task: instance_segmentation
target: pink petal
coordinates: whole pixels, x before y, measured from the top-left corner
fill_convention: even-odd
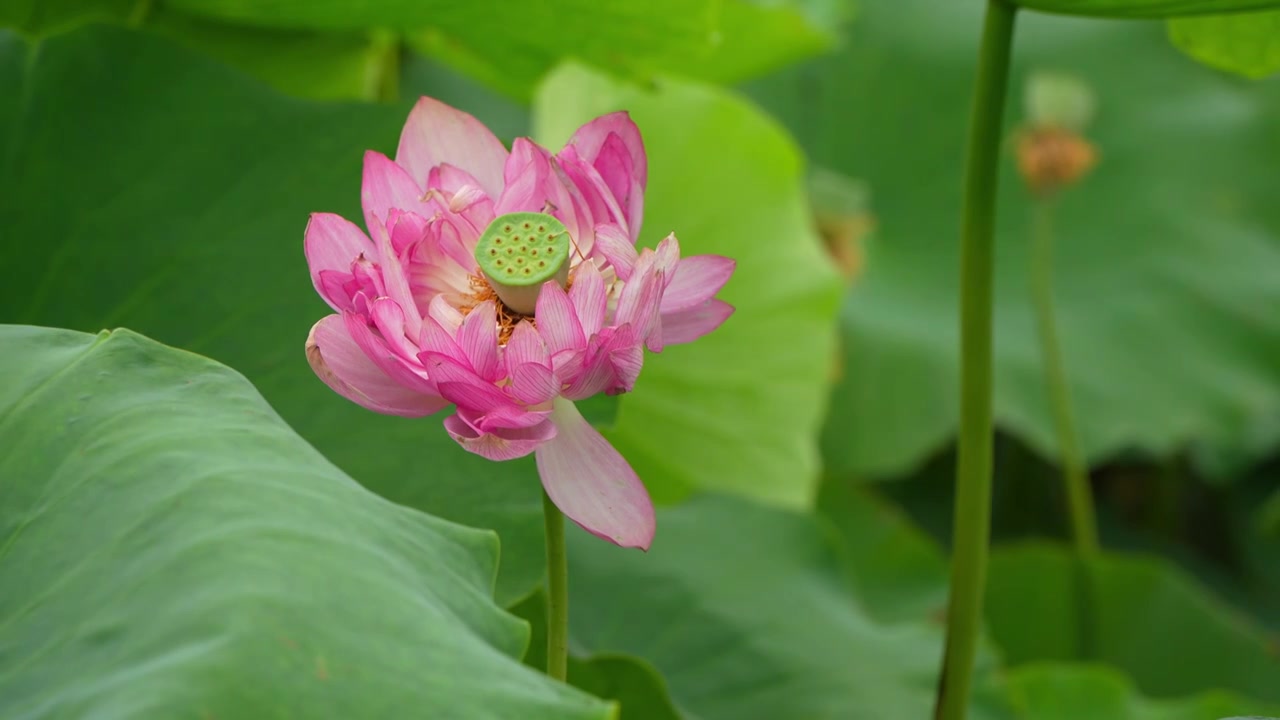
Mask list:
[[[580,373],[561,394],[569,400],[581,400],[602,392],[613,394],[628,392],[633,388],[643,363],[643,351],[635,333],[629,325],[606,328],[589,344]]]
[[[585,124],[578,129],[568,143],[575,146],[580,157],[594,165],[610,136],[614,135],[632,164],[632,177],[643,187],[647,182],[647,159],[639,129],[624,110],[599,117]]]
[[[736,267],[736,260],[716,255],[701,255],[681,259],[676,265],[674,275],[663,294],[661,309],[664,316],[699,305],[712,297],[726,284]]]
[[[526,456],[538,447],[556,436],[556,426],[548,419],[542,420],[539,424],[525,428],[505,428],[492,432],[483,432],[473,428],[461,415],[466,411],[460,410],[457,414],[445,418],[444,423],[446,430],[464,449],[491,460],[504,461]]]
[[[444,329],[451,341],[464,319],[463,315],[442,296],[438,295],[432,298],[428,308],[428,316]]]
[[[644,181],[636,178],[634,171],[634,162],[629,155],[624,142],[615,134],[611,134],[606,140],[593,165],[603,184],[608,188],[616,203],[622,210],[622,224],[634,242],[638,237],[643,218],[644,189],[645,185]]]
[[[585,201],[562,170],[554,162],[549,152],[526,138],[516,138],[504,172],[506,186],[494,209],[497,215],[513,212],[548,212],[563,222],[578,252],[584,255],[588,253],[593,242],[593,223]]]
[[[393,337],[394,348],[388,344],[388,340],[374,333],[369,326],[369,318],[359,313],[343,313],[342,318],[347,332],[367,357],[385,373],[400,384],[412,390],[425,394],[442,395],[426,374],[425,369],[418,363],[402,354],[403,342]],[[388,299],[380,298],[370,305],[370,310],[381,317],[385,322],[388,317],[388,304],[395,306]]]
[[[382,226],[380,222],[376,221],[371,227],[375,241],[378,246],[382,278],[386,295],[395,302],[403,315],[407,334],[416,340],[421,330],[422,318],[411,289],[408,277],[394,248],[387,229]],[[403,224],[410,227],[418,225],[413,215],[402,216],[399,210],[392,209],[388,219],[389,227],[396,228]]]
[[[395,301],[388,297],[376,298],[370,305],[370,317],[389,350],[406,362],[415,363],[418,349],[416,341],[411,340],[405,313]],[[411,336],[417,338],[417,333],[413,332]]]
[[[625,112],[616,112],[596,119],[582,126],[569,141],[582,159],[596,169],[625,213],[630,238],[634,241],[638,235],[642,220],[644,190],[647,183],[647,159],[639,129]]]
[[[550,154],[527,138],[516,138],[504,167],[504,189],[495,204],[495,215],[522,211],[541,212],[547,200],[546,187],[551,180]]]
[[[617,225],[607,224],[596,225],[594,252],[598,255],[603,257],[615,271],[619,279],[625,281],[629,280],[639,256],[633,242]]]
[[[340,312],[356,310],[350,296],[352,295],[347,290],[348,284],[353,282],[353,276],[349,273],[331,270],[322,270],[318,277],[320,295],[334,309]]]
[[[512,429],[532,427],[544,421],[550,413],[550,403],[547,407],[537,409],[521,407],[514,404],[499,406],[485,413],[473,416],[463,414],[472,427],[482,432],[497,432],[504,429]]]
[[[447,355],[430,351],[424,351],[419,356],[429,375],[439,388],[440,395],[461,407],[477,414],[483,414],[500,407],[515,404],[497,386],[480,378],[468,367]]]
[[[538,405],[552,399],[559,393],[560,385],[553,370],[545,365],[534,363],[523,363],[514,367],[509,374],[511,382],[509,389],[512,395],[521,402],[527,405]]]
[[[662,289],[665,284],[665,278],[661,269],[658,265],[659,256],[646,249],[638,262],[634,272],[623,288],[618,301],[614,325],[630,324],[641,341],[647,339],[658,319]]]
[[[575,272],[573,283],[568,293],[568,297],[573,306],[585,337],[589,338],[599,332],[603,325],[607,307],[607,292],[602,276],[593,262],[582,262]]]
[[[505,148],[493,133],[473,116],[428,97],[421,97],[412,111],[402,131],[395,161],[404,167],[417,182],[425,184],[432,168],[446,162],[469,172],[490,197],[497,198],[503,189],[503,168],[508,154]]]
[[[563,290],[553,280],[543,284],[535,308],[537,328],[550,354],[554,355],[565,349],[585,347],[586,341],[582,329],[571,302]]]
[[[531,363],[551,367],[549,354],[541,337],[530,321],[522,319],[515,327],[504,349],[504,361],[508,369],[513,369],[521,365]]]
[[[432,414],[447,406],[448,401],[438,396],[418,393],[396,382],[371,361],[352,339],[339,315],[330,315],[320,320],[312,329],[306,343],[307,358],[316,375],[338,394],[366,408],[379,413],[409,417],[420,417]]]
[[[734,313],[734,307],[721,300],[714,298],[698,306],[670,314],[663,314],[661,321],[661,342],[665,345],[689,343],[716,329]]]
[[[626,220],[612,192],[595,169],[577,156],[576,148],[568,146],[556,156],[556,162],[579,193],[585,202],[590,215],[598,222],[611,222],[625,226]]]
[[[402,258],[413,251],[414,247],[421,242],[426,234],[428,223],[426,219],[416,213],[408,212],[399,212],[395,221],[387,223],[393,251]]]
[[[457,328],[454,328],[452,332],[432,317],[424,320],[419,341],[419,348],[422,353],[435,353],[447,356],[461,363],[469,363],[465,353],[455,339]]]
[[[457,340],[475,372],[481,379],[491,382],[498,380],[501,375],[498,352],[498,335],[496,311],[496,304],[491,300],[486,300],[474,308],[466,317],[457,334]]]
[[[371,259],[377,256],[374,245],[359,227],[338,215],[329,213],[313,213],[304,232],[304,252],[315,289],[333,309],[339,311],[350,308],[350,297],[342,293],[336,293],[334,282],[325,283],[320,273],[339,272],[345,275],[350,273],[352,263],[363,254]]]
[[[551,416],[557,430],[555,438],[536,449],[536,460],[544,488],[557,507],[567,516],[590,533],[621,546],[648,549],[654,536],[656,523],[653,506],[645,487],[623,457],[584,419],[572,402],[557,398]]]
[[[478,236],[494,218],[494,204],[496,197],[492,198],[468,172],[449,164],[443,164],[431,169],[428,178],[428,192],[437,195],[450,213],[459,215],[471,225],[473,233]]]
[[[367,227],[372,231],[373,226],[388,221],[389,210],[396,209],[428,217],[434,213],[428,204],[424,202],[420,184],[399,165],[380,153],[368,150],[364,157],[364,163],[361,196]]]

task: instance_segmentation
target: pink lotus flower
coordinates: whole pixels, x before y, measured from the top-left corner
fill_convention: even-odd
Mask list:
[[[691,341],[720,326],[734,309],[714,296],[734,272],[734,260],[710,255],[681,258],[677,238],[670,234],[653,249],[636,250],[648,164],[638,129],[625,112],[603,116],[581,127],[561,152],[554,155],[524,137],[516,140],[510,153],[476,118],[425,96],[416,104],[403,130],[394,162],[377,152],[366,152],[361,196],[368,234],[335,214],[313,213],[305,233],[305,251],[314,286],[335,312],[315,324],[306,343],[308,360],[317,375],[337,393],[375,412],[419,418],[455,406],[444,422],[446,430],[464,449],[497,461],[534,454],[544,488],[556,505],[587,531],[622,546],[649,548],[655,529],[653,507],[644,486],[622,456],[582,416],[573,403],[596,394],[630,392],[642,368],[644,351]]]

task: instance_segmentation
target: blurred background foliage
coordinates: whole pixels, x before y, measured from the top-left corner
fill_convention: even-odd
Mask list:
[[[741,263],[725,294],[739,312],[705,341],[650,357],[635,394],[594,406],[592,416],[636,467],[663,508],[654,550],[641,556],[578,535],[571,540],[573,683],[621,706],[623,718],[923,718],[932,703],[941,648],[956,402],[956,242],[962,151],[982,4],[909,0],[664,0],[652,3],[225,0],[20,0],[0,7],[1,130],[0,227],[7,258],[0,321],[93,331],[120,325],[240,371],[294,430],[366,489],[398,504],[498,534],[495,603],[530,622],[528,632],[480,608],[463,618],[458,647],[509,691],[476,713],[599,717],[600,703],[546,686],[514,663],[541,664],[541,503],[532,462],[490,463],[460,452],[435,423],[376,416],[331,395],[303,363],[302,341],[324,307],[310,287],[300,248],[307,213],[326,210],[358,218],[359,162],[365,148],[391,152],[412,99],[427,93],[475,114],[506,140],[527,133],[556,148],[577,125],[605,111],[628,108],[642,128],[652,162],[643,244],[676,230],[687,253],[728,253]],[[1015,174],[1014,137],[1027,120],[1017,96],[1009,105],[998,233],[996,502],[985,643],[972,715],[982,718],[1191,719],[1280,712],[1280,197],[1274,180],[1280,149],[1275,12],[1261,3],[1035,0],[1052,12],[1176,19],[1119,22],[1025,12],[1019,21],[1012,88],[1042,69],[1076,75],[1094,91],[1099,111],[1088,131],[1098,165],[1057,203],[1055,271],[1058,326],[1107,551],[1086,561],[1071,553],[1027,282],[1031,195]],[[29,599],[0,602],[0,658],[25,658],[45,622],[66,625],[59,667],[72,674],[89,646],[133,668],[131,685],[95,685],[96,698],[126,709],[125,696],[209,676],[208,666],[150,656],[81,618],[89,607],[70,601],[33,616]],[[494,575],[495,548],[448,537],[470,549],[451,558],[464,582],[436,583],[430,567],[379,593],[418,599],[427,587],[453,608]],[[149,622],[154,604],[182,600],[211,581],[157,574],[154,595],[110,591],[92,606],[126,630]],[[392,654],[431,673],[439,665],[386,625],[366,618],[364,646],[343,634],[316,641],[374,668]],[[353,524],[246,497],[241,513],[270,522],[335,524],[358,546],[387,544],[375,520],[392,507],[366,493],[369,522]],[[4,709],[75,708],[82,691],[59,677],[16,673],[0,671]],[[234,554],[218,550],[204,573],[241,589],[217,600],[248,627],[277,627],[279,616],[258,614],[260,575],[240,572]],[[35,477],[27,492],[6,496],[5,518],[37,518],[60,466],[29,460],[9,433],[0,460]],[[444,697],[444,680],[389,693],[350,673],[339,707],[421,708]],[[290,650],[226,642],[210,695],[253,680]],[[330,686],[294,682],[283,673],[276,698],[245,698],[252,716],[308,707]],[[145,557],[90,553],[86,564],[104,577],[153,572]],[[56,362],[70,335],[23,336],[25,368]],[[147,363],[228,377],[214,364],[147,346]],[[340,610],[297,605],[306,581],[271,600],[319,627]],[[154,386],[127,358],[105,368],[125,394]],[[0,585],[30,579],[38,558],[16,566],[13,553],[0,560]],[[154,648],[182,641],[189,618],[170,617]],[[231,519],[215,502],[188,521],[215,529]],[[355,587],[365,580],[336,562],[315,568]],[[106,511],[89,523],[110,538],[124,518]],[[201,439],[164,436],[159,444],[176,453]],[[151,541],[181,539],[185,527],[165,524]],[[240,471],[274,480],[282,470],[270,466]],[[278,561],[305,567],[313,560],[279,551]],[[213,463],[225,446],[202,448]]]

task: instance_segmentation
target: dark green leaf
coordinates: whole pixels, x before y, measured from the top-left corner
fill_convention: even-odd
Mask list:
[[[941,549],[893,505],[873,495],[869,488],[829,477],[821,487],[818,504],[820,513],[830,520],[841,536],[849,573],[859,597],[868,611],[881,621],[895,622],[926,617],[942,617],[947,599],[948,566]]]
[[[1025,544],[996,550],[991,561],[986,613],[992,635],[1011,665],[1037,660],[1093,660],[1110,663],[1131,676],[1144,693],[1159,697],[1172,697],[1209,689],[1226,689],[1280,704],[1280,656],[1276,655],[1277,640],[1238,611],[1221,602],[1168,562],[1134,556],[1104,555],[1082,564],[1065,548],[1044,544]]]
[[[59,0],[51,2],[47,0],[10,0],[0,5],[0,28],[13,28],[33,36],[41,36],[56,33],[90,22],[124,22],[130,20],[140,5],[137,0]]]
[[[160,345],[128,331],[92,334],[6,325],[0,331],[0,477],[5,478],[0,510],[0,585],[0,716],[9,717],[175,718],[326,717],[608,718],[607,704],[553,682],[519,664],[528,629],[491,602],[497,545],[494,535],[450,524],[377,498],[347,477],[289,429],[242,376],[207,359]]]

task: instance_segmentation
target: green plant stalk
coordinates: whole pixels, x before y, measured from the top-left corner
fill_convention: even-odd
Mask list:
[[[1083,557],[1096,553],[1099,545],[1092,492],[1073,417],[1065,366],[1057,331],[1053,294],[1053,236],[1054,206],[1052,198],[1038,198],[1033,203],[1030,283],[1046,385],[1047,397],[1054,425],[1061,462],[1073,542],[1078,554]]]
[[[547,562],[547,673],[550,677],[563,681],[567,679],[568,639],[568,574],[563,515],[544,491],[543,496]]]
[[[962,720],[966,714],[982,617],[982,603],[985,586],[991,506],[993,421],[992,414],[992,324],[995,205],[1001,132],[1016,9],[1004,0],[988,0],[980,49],[966,160],[964,203],[962,213],[960,326],[961,346],[961,392],[951,579],[945,653],[934,716],[939,720]]]

